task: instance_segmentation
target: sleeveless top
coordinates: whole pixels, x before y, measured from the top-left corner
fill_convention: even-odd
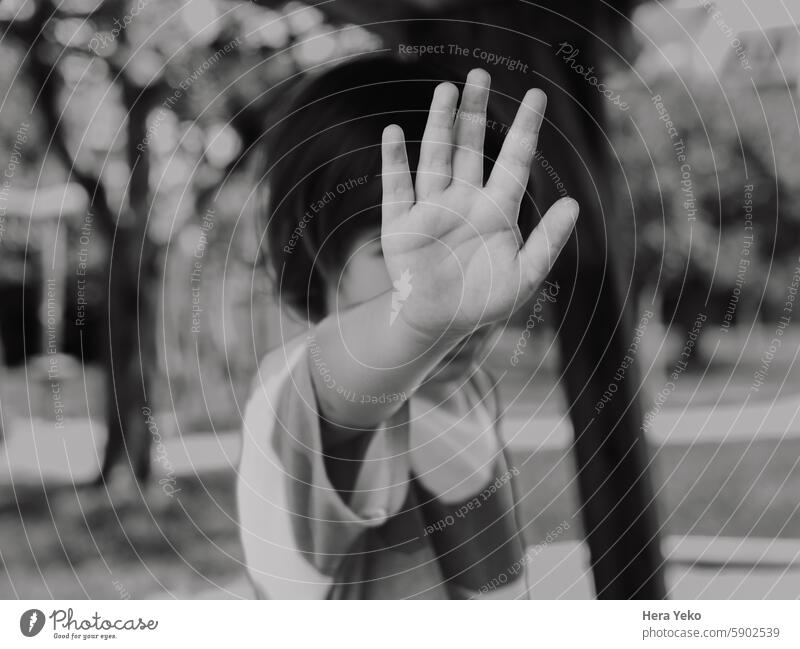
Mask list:
[[[237,481],[239,525],[248,573],[259,597],[283,599],[512,598],[527,597],[525,550],[516,517],[513,480],[518,470],[507,463],[499,433],[496,391],[489,376],[479,369],[458,389],[459,417],[441,411],[419,391],[405,402],[397,413],[374,432],[365,434],[356,453],[337,460],[324,452],[306,341],[303,336],[268,354],[260,365],[244,415],[242,454]],[[336,478],[342,465],[352,480]]]

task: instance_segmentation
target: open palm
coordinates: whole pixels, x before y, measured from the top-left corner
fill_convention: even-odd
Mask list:
[[[529,90],[520,107],[487,183],[483,185],[483,147],[490,79],[487,72],[477,69],[469,73],[457,113],[458,90],[453,84],[443,83],[436,87],[422,143],[416,182],[412,183],[402,130],[395,124],[384,130],[382,149],[383,202],[382,207],[382,244],[386,266],[393,281],[406,287],[407,296],[398,314],[413,328],[436,337],[446,331],[466,335],[483,324],[505,319],[534,293],[546,276],[574,226],[579,208],[573,199],[561,199],[549,209],[527,241],[523,241],[516,223],[527,183],[546,104],[544,92]]]

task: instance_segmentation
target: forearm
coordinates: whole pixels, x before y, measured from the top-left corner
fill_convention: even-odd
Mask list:
[[[329,316],[314,327],[307,341],[312,378],[322,416],[335,426],[353,429],[370,429],[391,416],[414,391],[458,341],[451,336],[443,336],[436,340],[413,329],[400,316],[390,325],[391,294],[388,292],[344,312]]]

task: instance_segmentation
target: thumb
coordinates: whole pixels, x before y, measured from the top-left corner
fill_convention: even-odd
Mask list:
[[[546,278],[561,250],[569,238],[574,227],[579,213],[579,205],[574,199],[566,197],[552,204],[517,255],[522,274],[531,287],[535,288],[541,284]]]

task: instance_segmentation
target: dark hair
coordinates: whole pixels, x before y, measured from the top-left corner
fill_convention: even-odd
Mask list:
[[[410,167],[413,173],[417,165],[419,149],[434,88],[440,82],[452,79],[452,75],[431,65],[384,56],[366,56],[305,79],[292,93],[281,119],[264,140],[258,182],[262,185],[257,206],[266,238],[265,257],[274,272],[281,300],[313,322],[327,315],[325,274],[341,270],[344,251],[357,234],[371,227],[381,227],[381,133],[392,122],[401,126],[405,134]],[[498,124],[486,130],[485,165],[487,173],[499,152],[505,130]],[[525,237],[530,230],[527,219],[520,218],[520,227]]]

